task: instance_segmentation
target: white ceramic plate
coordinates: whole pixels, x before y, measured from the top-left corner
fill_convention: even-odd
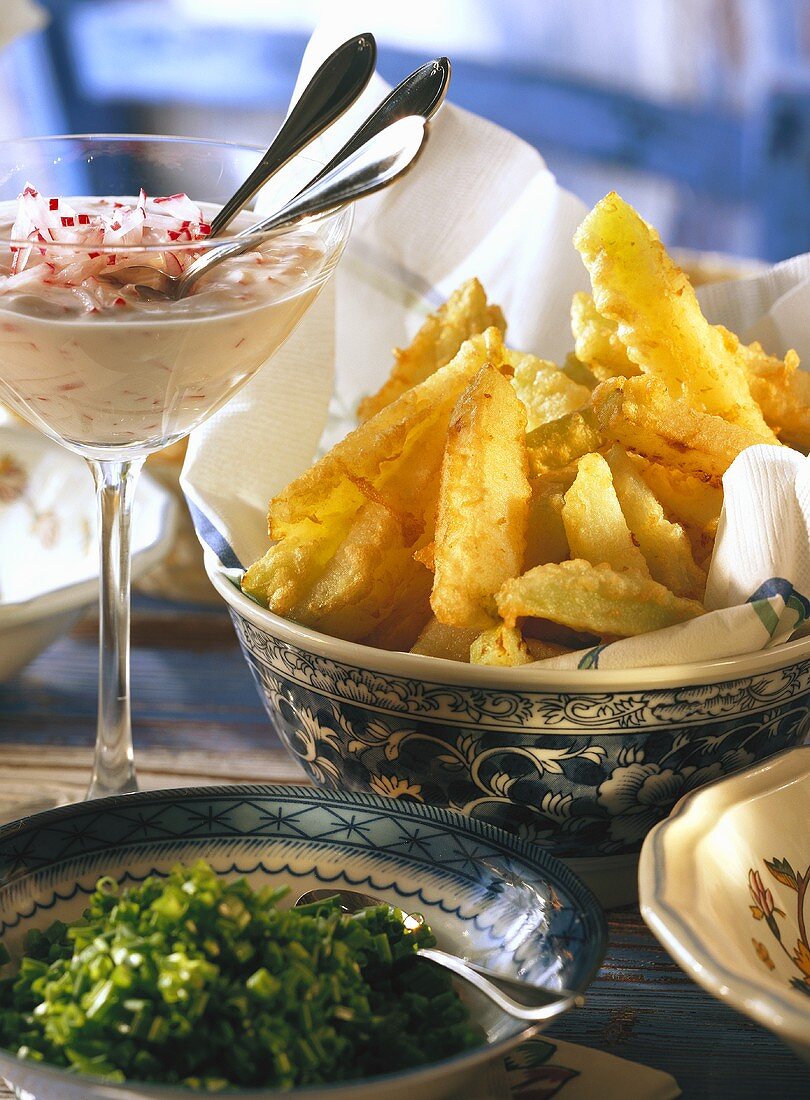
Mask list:
[[[683,798],[667,820],[655,827],[646,838],[640,858],[639,889],[642,914],[650,928],[684,970],[710,993],[779,1035],[810,1063],[810,745],[784,752],[757,766],[721,780]]]
[[[27,428],[0,424],[0,682],[12,676],[71,626],[98,597],[95,502],[92,482],[84,460]],[[161,560],[170,547],[177,508],[170,494],[145,474],[138,489],[133,521],[133,577],[140,575]]]

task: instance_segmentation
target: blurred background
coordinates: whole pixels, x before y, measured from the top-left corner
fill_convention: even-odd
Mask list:
[[[341,0],[340,11],[362,12],[380,47],[380,71],[393,83],[430,56],[447,53],[455,64],[450,99],[515,131],[539,149],[562,183],[590,203],[615,186],[654,223],[670,245],[773,260],[810,249],[810,0],[414,0],[398,5]],[[0,53],[0,137],[66,132],[115,131],[174,133],[268,144],[284,112],[305,43],[319,17],[336,9],[332,0],[38,0],[48,17],[43,27],[20,36]],[[24,0],[0,0],[5,8]]]

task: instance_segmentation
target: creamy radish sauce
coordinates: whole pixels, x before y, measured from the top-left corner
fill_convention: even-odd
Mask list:
[[[112,271],[127,280],[126,268],[152,266],[177,276],[200,254],[217,208],[192,202],[185,194],[151,199],[141,192],[137,199],[94,198],[48,199],[29,186],[16,203],[0,203],[0,239],[16,242],[0,247],[0,399],[39,427],[78,450],[100,452],[130,448],[133,453],[156,449],[185,435],[257,371],[287,337],[316,294],[326,251],[316,229],[298,229],[215,267],[180,301],[144,301],[131,283],[114,284],[101,277]],[[250,225],[255,216],[241,214],[228,233]],[[132,254],[113,250],[122,246],[140,246]]]

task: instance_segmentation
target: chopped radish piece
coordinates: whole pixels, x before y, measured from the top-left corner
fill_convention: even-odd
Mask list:
[[[165,253],[146,253],[135,258],[122,254],[104,252],[105,248],[154,245],[171,242],[192,243],[203,240],[210,234],[210,225],[197,205],[185,193],[149,199],[142,188],[134,205],[118,201],[98,204],[93,211],[76,210],[63,198],[45,198],[28,182],[18,200],[17,216],[11,230],[12,246],[11,280],[34,281],[25,277],[34,246],[56,244],[76,247],[38,248],[37,252],[47,257],[47,268],[36,265],[37,278],[72,289],[83,287],[82,294],[78,296],[86,309],[95,308],[107,298],[95,278],[104,267],[120,262],[123,268],[127,263],[160,265],[167,257],[172,274],[179,274],[197,252],[187,249]]]

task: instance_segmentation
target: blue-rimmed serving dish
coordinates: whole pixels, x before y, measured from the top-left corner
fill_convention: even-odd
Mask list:
[[[27,930],[79,917],[99,876],[110,875],[125,884],[168,872],[175,863],[205,858],[217,871],[230,876],[244,874],[255,883],[289,883],[291,901],[307,889],[328,887],[359,889],[405,909],[424,913],[441,946],[505,973],[555,987],[584,990],[601,964],[607,942],[603,914],[589,892],[570,870],[535,847],[486,824],[446,810],[373,796],[320,791],[305,787],[242,785],[150,792],[77,804],[16,822],[0,830],[0,942],[18,959]],[[469,994],[471,1010],[488,1035],[484,1047],[436,1065],[357,1083],[296,1091],[307,1098],[440,1098],[475,1078],[536,1029],[508,1017]],[[0,1049],[0,1075],[43,1100],[161,1100],[191,1095],[190,1091],[152,1085],[110,1085],[19,1058]],[[228,1094],[257,1097],[276,1095],[266,1089]]]

